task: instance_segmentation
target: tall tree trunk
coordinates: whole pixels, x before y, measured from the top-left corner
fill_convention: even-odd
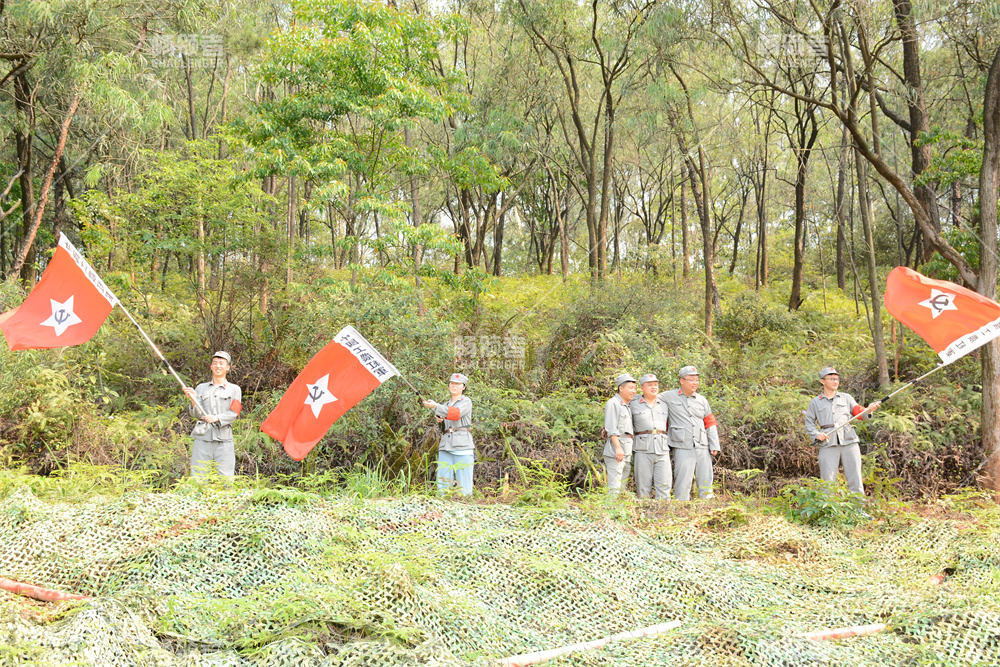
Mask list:
[[[857,174],[857,183],[858,201],[862,219],[863,229],[867,251],[866,255],[868,270],[871,304],[871,320],[870,324],[879,376],[879,384],[882,389],[889,386],[888,364],[881,318],[882,299],[877,269],[873,235],[873,225],[871,208],[867,185],[867,163],[859,151],[855,148],[855,159]]]
[[[22,247],[29,234],[34,210],[33,153],[33,144],[35,120],[34,106],[30,88],[25,71],[14,77],[15,106],[23,117],[17,128],[15,137],[20,173],[22,230],[21,237]],[[28,243],[28,251],[22,267],[14,267],[10,273],[21,271],[21,280],[30,285],[34,283],[36,278],[34,248]]]
[[[198,138],[197,127],[197,117],[195,107],[193,84],[193,76],[191,63],[186,54],[182,54],[182,64],[185,76],[188,107],[188,122],[189,126],[187,129],[188,138],[194,140]]]
[[[415,174],[410,173],[409,178],[411,201],[412,227],[418,228],[422,222],[419,198],[419,190]],[[422,249],[419,243],[414,242],[412,249],[412,254],[414,274],[414,284],[418,291],[421,286],[421,278],[420,274],[422,258]],[[411,149],[411,137],[409,127],[404,127],[404,141],[407,149]],[[422,296],[419,300],[419,312],[423,315],[423,303]]]
[[[297,223],[296,209],[297,199],[297,178],[289,175],[287,185],[286,230],[286,240],[287,244],[286,255],[286,274],[285,281],[286,285],[292,282],[293,278],[293,261],[295,242],[295,235]]]
[[[837,230],[836,255],[836,268],[838,288],[846,292],[846,223],[845,216],[846,182],[848,163],[848,134],[846,128],[842,132],[841,150],[839,158],[836,200]]]
[[[496,227],[494,233],[493,266],[493,275],[497,277],[502,276],[502,260],[505,224],[506,220],[506,211],[502,211],[498,216]]]
[[[984,150],[979,182],[980,212],[980,268],[979,293],[995,301],[998,275],[997,244],[998,233],[997,206],[1000,187],[1000,47],[995,54],[989,71],[984,98]],[[981,356],[983,395],[982,410],[980,423],[984,454],[989,457],[985,470],[988,487],[997,494],[1000,502],[1000,341],[995,340],[983,347]]]
[[[906,98],[909,112],[909,133],[912,170],[914,178],[918,176],[929,166],[932,156],[932,150],[930,145],[917,146],[917,141],[921,132],[929,132],[930,128],[924,98],[920,65],[919,38],[911,2],[907,0],[893,0],[894,12],[902,40],[903,62],[903,71],[907,92]],[[913,192],[925,211],[935,231],[940,231],[940,219],[937,203],[937,194],[933,185],[927,184],[914,187]],[[929,260],[933,250],[929,244],[926,250],[925,260]]]
[[[685,178],[681,180],[681,198],[680,202],[681,216],[681,227],[682,253],[683,257],[682,266],[682,277],[686,280],[690,272],[690,258],[689,235],[687,219],[686,192],[684,185]]]
[[[79,105],[80,97],[74,96],[64,117],[59,132],[58,139],[53,158],[45,176],[39,198],[39,204],[33,208],[32,220],[25,236],[22,240],[21,248],[12,268],[12,272],[21,271],[24,278],[23,268],[32,252],[35,238],[40,225],[55,172],[63,155],[70,125]],[[34,271],[30,272],[33,278]]]
[[[808,153],[801,155],[804,150],[801,146],[797,152],[797,164],[795,186],[794,216],[795,220],[794,227],[793,262],[792,282],[789,300],[788,309],[793,311],[798,309],[802,302],[801,295],[801,287],[803,279],[804,265],[805,215],[804,204],[807,168],[808,162]]]

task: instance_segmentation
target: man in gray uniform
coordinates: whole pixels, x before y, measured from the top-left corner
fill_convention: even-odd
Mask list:
[[[693,475],[697,483],[699,497],[705,500],[714,496],[712,489],[713,481],[712,457],[718,457],[720,450],[717,423],[707,400],[697,392],[700,382],[698,370],[693,366],[684,366],[678,372],[680,388],[659,394],[659,399],[668,406],[668,441],[673,457],[674,487],[674,500],[690,500]]]
[[[234,476],[235,460],[232,425],[242,410],[242,395],[240,387],[226,380],[226,376],[230,369],[231,357],[226,351],[218,351],[213,354],[210,366],[212,381],[199,384],[195,389],[184,387],[184,393],[191,399],[190,414],[199,419],[191,433],[193,440],[191,460],[191,476],[205,475],[213,466],[221,475]]]
[[[634,432],[629,404],[636,392],[636,381],[630,374],[623,374],[616,377],[617,394],[606,402],[604,426],[607,436],[603,453],[603,457],[607,473],[607,481],[609,492],[616,495],[628,477],[631,468],[632,444]]]
[[[634,397],[629,404],[634,430],[633,452],[636,493],[639,498],[651,497],[654,488],[657,500],[669,499],[671,490],[672,478],[670,451],[666,435],[668,412],[666,404],[656,399],[659,392],[658,378],[652,373],[643,376],[638,380],[643,395]]]
[[[871,413],[880,406],[880,400],[863,409],[851,395],[838,391],[840,381],[838,371],[832,367],[825,367],[818,373],[824,392],[811,400],[804,414],[806,431],[819,445],[818,459],[821,479],[835,483],[841,462],[849,490],[853,493],[864,495],[862,479],[859,438],[853,426],[847,425],[835,432],[830,432],[856,415],[862,420],[870,418]]]

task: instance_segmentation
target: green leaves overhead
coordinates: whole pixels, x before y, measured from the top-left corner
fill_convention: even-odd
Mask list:
[[[342,180],[349,172],[358,176],[365,185],[364,197],[381,197],[386,174],[396,166],[411,174],[427,170],[420,155],[406,149],[402,129],[420,119],[440,120],[467,104],[465,94],[457,91],[462,76],[457,71],[444,76],[438,66],[438,44],[457,35],[463,26],[453,18],[443,19],[358,0],[324,0],[320,2],[294,2],[295,19],[291,26],[274,34],[256,68],[266,92],[245,118],[233,123],[232,132],[246,143],[257,175],[302,175],[318,182]]]

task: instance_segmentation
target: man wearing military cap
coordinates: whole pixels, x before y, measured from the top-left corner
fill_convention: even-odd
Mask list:
[[[680,388],[659,394],[659,399],[665,403],[668,409],[668,440],[673,459],[674,487],[674,500],[690,501],[692,477],[696,480],[700,499],[713,498],[713,480],[712,457],[718,457],[720,450],[717,423],[706,398],[697,392],[700,385],[699,372],[695,366],[688,365],[681,368],[678,373]]]
[[[848,488],[853,493],[864,495],[861,466],[860,440],[853,426],[849,424],[834,432],[838,426],[845,423],[855,416],[862,420],[870,418],[872,412],[880,406],[880,400],[863,409],[851,395],[838,391],[840,382],[839,373],[833,366],[820,369],[819,378],[824,390],[821,394],[812,399],[804,412],[805,426],[809,435],[819,447],[818,458],[821,479],[835,483],[839,469],[842,463]]]
[[[196,388],[184,387],[184,392],[190,399],[189,413],[198,420],[191,433],[193,440],[191,459],[191,476],[204,476],[213,466],[220,474],[230,477],[234,475],[235,459],[232,425],[242,410],[242,394],[239,386],[227,381],[227,374],[231,367],[231,356],[226,351],[218,351],[213,354],[210,364],[212,381],[199,384]]]
[[[633,397],[629,404],[634,428],[633,454],[634,460],[634,473],[637,496],[641,498],[651,497],[654,487],[657,500],[669,499],[672,485],[672,475],[669,446],[666,437],[668,410],[666,404],[656,399],[659,392],[658,379],[655,374],[649,373],[638,379],[642,395]]]
[[[607,473],[607,481],[609,492],[616,495],[628,477],[631,468],[632,446],[634,429],[629,404],[636,392],[636,380],[629,374],[622,374],[616,377],[617,394],[606,402],[604,426],[607,436],[603,452],[603,457]]]
[[[435,415],[444,430],[438,447],[437,476],[439,490],[445,490],[457,483],[463,495],[470,496],[473,491],[473,470],[475,457],[474,444],[471,432],[471,423],[472,401],[464,393],[468,383],[468,377],[461,373],[456,372],[449,375],[448,382],[450,398],[444,405],[429,400],[423,401],[424,406],[433,409]]]

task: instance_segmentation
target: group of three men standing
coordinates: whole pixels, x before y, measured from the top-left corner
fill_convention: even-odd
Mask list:
[[[605,429],[607,436],[603,453],[609,491],[617,493],[628,476],[630,467],[634,467],[637,497],[669,498],[672,489],[674,500],[690,500],[692,480],[696,481],[700,498],[712,498],[713,470],[712,457],[718,456],[720,451],[717,422],[706,399],[698,393],[699,373],[695,366],[683,366],[678,373],[680,387],[660,394],[658,378],[653,374],[644,375],[637,382],[629,373],[616,377],[618,393],[607,402],[605,409]],[[641,390],[641,395],[636,395],[637,384]]]

